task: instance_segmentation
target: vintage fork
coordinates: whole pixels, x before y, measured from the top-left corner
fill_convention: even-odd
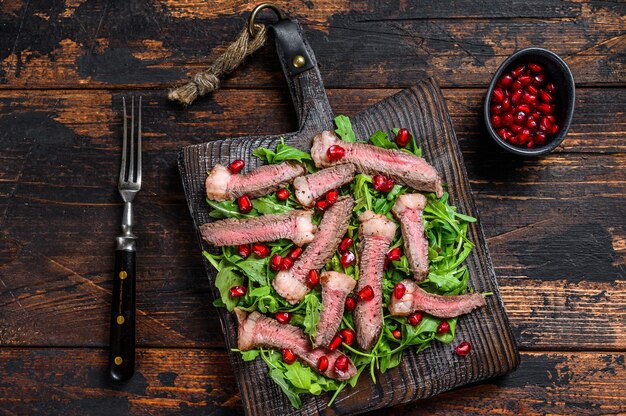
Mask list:
[[[131,101],[130,130],[130,143],[128,139],[128,119],[125,99],[123,99],[123,136],[122,157],[118,187],[124,206],[122,221],[122,234],[116,238],[116,248],[110,335],[109,374],[112,380],[118,382],[130,379],[134,373],[135,359],[135,318],[136,242],[137,238],[132,231],[133,222],[132,203],[141,187],[141,97],[139,97],[137,126],[135,126],[135,100],[132,96]],[[135,128],[137,132],[135,141]]]

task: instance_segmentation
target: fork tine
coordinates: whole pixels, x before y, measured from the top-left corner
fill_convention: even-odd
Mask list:
[[[126,174],[126,165],[128,140],[127,139],[127,114],[125,98],[123,96],[123,135],[122,156],[121,165],[119,179],[119,185],[121,186],[125,180]]]
[[[136,179],[137,184],[141,185],[142,167],[142,145],[141,141],[142,137],[142,122],[141,118],[142,108],[142,98],[143,97],[139,96],[138,117],[138,122],[137,145],[137,181]]]
[[[134,172],[135,160],[134,150],[135,146],[134,135],[134,128],[135,124],[134,115],[135,111],[134,104],[134,95],[131,98],[131,121],[130,126],[131,124],[130,137],[131,137],[130,142],[130,158],[129,165],[128,182],[134,182]]]

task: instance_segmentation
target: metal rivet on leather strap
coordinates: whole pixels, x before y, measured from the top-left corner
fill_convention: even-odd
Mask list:
[[[293,59],[292,61],[292,65],[296,68],[300,68],[304,66],[306,63],[306,61],[304,57],[300,55],[296,55]]]

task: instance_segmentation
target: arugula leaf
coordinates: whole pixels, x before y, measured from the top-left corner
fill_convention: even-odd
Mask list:
[[[260,352],[261,351],[254,349],[256,350],[240,351],[242,358],[242,360],[247,362],[249,361],[253,361],[259,356]]]
[[[243,272],[250,280],[260,284],[267,284],[267,259],[258,259],[252,256],[242,261],[236,262],[235,267]]]
[[[382,131],[378,130],[370,138],[370,142],[374,145],[386,149],[398,149],[397,144],[389,140],[388,135]]]
[[[334,121],[337,128],[335,131],[339,136],[343,140],[347,142],[352,142],[350,143],[356,142],[356,137],[352,127],[351,121],[348,117],[343,115],[338,115],[340,116],[335,117]]]
[[[250,218],[255,217],[257,213],[253,210],[246,214],[240,212],[237,203],[234,201],[226,201],[220,202],[209,200],[207,198],[207,204],[215,209],[209,212],[209,216],[213,218],[219,219],[232,218]]]
[[[316,335],[316,329],[318,324],[320,320],[321,311],[323,310],[323,306],[321,302],[317,296],[315,292],[307,294],[304,301],[306,304],[306,313],[303,324],[305,333],[309,334],[312,340]]]
[[[298,392],[294,391],[293,389],[287,381],[285,376],[283,372],[276,368],[272,368],[269,373],[271,379],[274,381],[287,397],[294,408],[298,409],[301,407],[302,403],[300,398]]]
[[[241,276],[234,271],[234,267],[230,265],[226,266],[221,264],[226,261],[224,259],[220,264],[220,269],[215,278],[215,284],[219,291],[221,296],[221,299],[228,311],[232,311],[239,302],[239,298],[232,298],[229,291],[231,287],[235,286],[242,285],[244,281],[244,277]]]
[[[267,197],[262,197],[252,200],[253,207],[260,214],[279,214],[288,212],[294,209],[294,208],[278,201],[272,196],[265,196]]]
[[[266,148],[260,147],[254,150],[252,154],[262,160],[270,164],[276,164],[288,161],[294,161],[303,163],[306,165],[309,172],[315,172],[316,169],[310,154],[294,147],[285,144],[283,139],[281,137],[281,141],[277,146],[275,151]]]

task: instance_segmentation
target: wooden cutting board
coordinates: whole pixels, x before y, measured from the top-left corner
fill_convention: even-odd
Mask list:
[[[467,384],[504,374],[517,368],[519,356],[500,295],[496,278],[456,137],[441,91],[431,78],[419,82],[412,88],[400,92],[356,115],[351,117],[357,138],[366,139],[377,130],[390,131],[395,127],[406,127],[413,133],[422,149],[424,158],[438,169],[447,184],[451,202],[461,212],[479,219],[469,226],[468,237],[476,246],[466,261],[470,275],[470,286],[479,292],[493,292],[485,307],[459,318],[455,340],[451,346],[434,342],[431,347],[418,355],[409,350],[405,352],[401,365],[379,376],[377,385],[364,375],[355,388],[346,388],[330,408],[326,407],[329,396],[302,396],[302,409],[296,410],[267,374],[267,365],[260,359],[245,364],[237,352],[231,354],[231,360],[247,415],[278,415],[353,414],[422,399]],[[217,163],[227,164],[234,159],[244,159],[248,170],[260,165],[260,161],[250,153],[260,145],[273,149],[283,136],[287,144],[309,151],[314,134],[322,130],[333,129],[333,113],[326,96],[314,55],[305,40],[300,38],[312,68],[295,74],[288,67],[289,57],[281,57],[300,127],[297,132],[267,136],[254,136],[213,141],[183,148],[179,157],[179,167],[189,208],[200,244],[205,249],[210,248],[200,239],[199,226],[211,220],[205,197],[204,182],[211,167]],[[221,308],[219,313],[228,348],[237,348],[237,325],[234,315]],[[473,346],[473,352],[466,358],[455,356],[453,346],[462,340],[469,340]],[[208,277],[213,283],[217,272],[204,260]],[[283,53],[277,40],[277,53]],[[220,297],[214,287],[214,297]]]

